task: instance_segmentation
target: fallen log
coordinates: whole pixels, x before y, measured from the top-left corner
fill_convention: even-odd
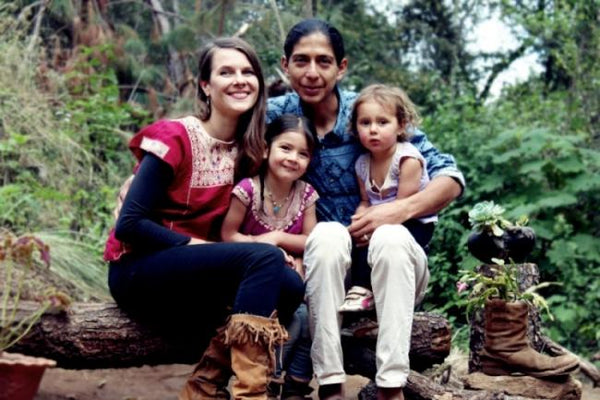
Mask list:
[[[36,356],[46,357],[57,361],[59,367],[77,369],[112,368],[179,363],[196,363],[213,332],[208,332],[200,327],[193,328],[180,332],[169,332],[168,327],[152,326],[130,317],[113,303],[73,303],[66,313],[44,315],[27,336],[9,350]],[[449,353],[451,345],[450,325],[441,315],[417,312],[415,316],[411,341],[411,365],[426,368],[436,363],[441,363]],[[345,356],[346,363],[352,368],[359,365],[361,369],[375,371],[374,341],[366,339],[343,340],[345,348],[351,349]],[[30,313],[38,305],[33,302],[21,302],[17,314],[17,319]]]

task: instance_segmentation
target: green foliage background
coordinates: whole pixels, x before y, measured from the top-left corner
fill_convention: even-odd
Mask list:
[[[167,35],[158,34],[151,10],[140,2],[87,2],[94,5],[109,4],[92,10],[70,0],[52,0],[44,11],[39,30],[35,29],[40,2],[0,2],[0,221],[16,233],[41,232],[63,266],[58,268],[66,279],[84,282],[80,286],[97,298],[107,295],[101,252],[106,235],[113,223],[112,210],[120,183],[130,172],[134,162],[127,149],[127,139],[139,128],[157,117],[188,111],[193,101],[177,92],[168,63],[174,51],[194,75],[196,50],[212,36],[237,33],[245,22],[249,26],[242,35],[257,48],[269,81],[277,80],[283,37],[288,28],[309,11],[334,23],[344,34],[351,68],[341,86],[356,90],[371,82],[385,82],[403,87],[420,107],[428,136],[440,149],[454,155],[468,182],[464,194],[441,214],[430,255],[432,278],[424,308],[445,313],[455,326],[458,345],[466,346],[464,301],[454,289],[459,269],[473,268],[477,263],[466,251],[467,212],[477,201],[493,200],[506,208],[511,219],[527,214],[540,240],[530,260],[538,264],[543,280],[562,283],[544,290],[556,320],[545,321],[550,337],[583,356],[591,356],[600,346],[600,218],[597,211],[600,205],[600,33],[597,24],[600,8],[598,0],[459,2],[414,0],[403,6],[391,5],[395,21],[369,8],[363,1],[203,1],[201,10],[194,1],[164,2],[167,12],[179,16],[170,19],[172,29]],[[515,31],[521,48],[492,54],[468,51],[466,45],[467,27],[494,11]],[[508,65],[517,53],[537,53],[544,71],[506,89],[495,100],[477,84]],[[98,40],[75,46],[76,18],[96,30]]]

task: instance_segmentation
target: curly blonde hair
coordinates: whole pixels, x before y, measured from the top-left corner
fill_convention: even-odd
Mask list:
[[[357,111],[359,106],[367,101],[374,100],[383,107],[393,109],[399,124],[402,128],[403,133],[398,137],[398,141],[407,141],[411,136],[406,128],[409,126],[415,129],[421,122],[421,118],[414,104],[408,96],[402,89],[382,84],[373,84],[364,88],[359,94],[354,103],[351,117],[349,130],[357,136]]]

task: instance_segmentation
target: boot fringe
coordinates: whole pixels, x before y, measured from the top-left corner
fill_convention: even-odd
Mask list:
[[[225,343],[231,345],[231,344],[252,342],[258,343],[261,342],[270,346],[277,344],[283,344],[288,338],[287,331],[281,326],[276,318],[270,318],[249,314],[235,314],[230,316],[225,333]]]
[[[282,327],[274,313],[270,318],[251,314],[234,314],[229,317],[225,334],[225,343],[231,348],[232,360],[232,365],[239,365],[233,369],[238,379],[234,384],[233,389],[234,398],[247,398],[266,399],[267,388],[268,382],[274,371],[276,363],[275,345],[281,346],[288,337],[286,330]]]
[[[264,317],[251,314],[234,314],[230,316],[225,333],[225,343],[230,346],[233,345],[238,345],[250,342],[259,343],[265,346],[268,350],[271,360],[271,365],[275,366],[275,346],[282,346],[284,342],[288,339],[288,334],[284,327],[280,325],[275,312],[269,317]]]

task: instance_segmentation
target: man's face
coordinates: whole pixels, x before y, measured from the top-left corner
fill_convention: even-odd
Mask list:
[[[283,57],[282,62],[282,67],[289,77],[291,85],[305,103],[312,104],[318,104],[328,99],[333,93],[335,85],[344,75],[347,65],[347,60],[343,59],[338,66],[333,49],[327,37],[321,33],[316,32],[300,39],[294,47],[289,59]]]

